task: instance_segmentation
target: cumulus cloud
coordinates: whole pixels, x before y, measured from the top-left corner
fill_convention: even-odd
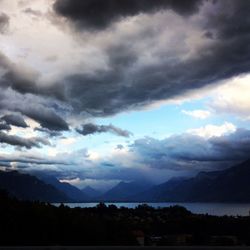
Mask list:
[[[200,119],[204,119],[208,118],[211,114],[211,112],[207,110],[196,110],[190,111],[186,110],[182,110],[182,113],[192,117]]]
[[[250,83],[249,85],[250,79],[250,75],[244,75],[230,79],[220,86],[216,88],[215,92],[212,97],[212,102],[208,105],[212,108],[219,114],[224,113],[236,115],[236,116],[246,120],[250,119]]]
[[[119,128],[112,125],[113,124],[107,125],[98,125],[90,123],[89,123],[82,125],[82,128],[80,129],[76,129],[76,131],[80,134],[84,135],[84,136],[97,133],[104,133],[108,132],[119,136],[125,137],[129,137],[131,134],[132,133],[126,130],[123,130]]]
[[[229,122],[225,122],[224,124],[220,125],[215,125],[209,124],[204,126],[204,127],[193,129],[189,129],[188,132],[194,135],[197,135],[201,137],[208,138],[221,136],[225,134],[231,133],[236,131],[236,126],[233,124]]]
[[[28,127],[28,126],[23,117],[17,114],[7,114],[9,115],[5,115],[0,118],[2,120],[6,122],[7,124],[12,125],[19,127],[25,128]]]
[[[126,181],[146,179],[153,181],[157,183],[162,182],[173,176],[178,176],[191,175],[203,170],[212,170],[223,169],[242,161],[248,159],[250,147],[250,131],[245,129],[237,129],[235,132],[227,133],[220,136],[215,136],[208,138],[188,133],[177,135],[173,135],[161,140],[148,137],[136,140],[127,148],[123,147],[122,151],[114,149],[114,153],[104,157],[95,158],[91,157],[92,152],[85,149],[74,152],[62,152],[52,157],[22,156],[0,156],[0,164],[11,164],[15,162],[21,166],[26,166],[26,171],[41,171],[56,176],[57,178],[70,180],[78,178],[82,184],[87,179],[95,181],[122,180]],[[36,168],[37,165],[44,167],[40,170]]]
[[[188,15],[194,12],[198,9],[199,0],[192,0],[188,1],[184,0],[178,0],[174,1],[170,0],[142,0],[138,1],[130,0],[122,1],[110,0],[106,1],[98,0],[88,0],[84,1],[78,0],[73,1],[63,0],[57,0],[54,4],[54,9],[56,13],[66,18],[71,21],[75,24],[77,28],[82,29],[100,30],[108,27],[112,23],[118,21],[127,17],[135,16],[144,13],[151,13],[159,11],[163,9],[171,9],[178,13],[182,15]]]
[[[173,176],[189,176],[200,171],[209,171],[213,170],[224,169],[245,160],[249,158],[250,142],[250,131],[245,129],[239,129],[229,134],[228,133],[215,137],[207,138],[187,133],[171,136],[162,140],[148,137],[136,140],[129,146],[129,150],[125,149],[121,150],[115,150],[116,153],[112,154],[107,157],[102,157],[87,163],[91,158],[91,155],[86,159],[81,158],[81,163],[75,169],[74,174],[71,170],[70,178],[90,179],[101,180],[135,180],[146,179],[158,182],[164,181]],[[83,171],[82,164],[85,166]],[[65,174],[66,169],[61,175]]]
[[[131,150],[137,154],[139,159],[144,163],[154,168],[158,168],[179,170],[183,171],[187,170],[191,172],[204,170],[213,170],[219,168],[225,168],[238,162],[243,161],[249,158],[250,140],[250,130],[238,129],[236,131],[229,134],[208,138],[190,134],[174,135],[163,140],[159,140],[152,138],[146,138],[135,141],[131,146]]]

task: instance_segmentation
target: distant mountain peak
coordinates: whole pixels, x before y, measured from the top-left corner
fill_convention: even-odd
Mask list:
[[[207,172],[203,171],[199,173],[194,177],[185,180],[173,181],[170,180],[134,197],[133,198],[134,201],[157,201],[164,202],[162,201],[171,202],[250,202],[250,160],[248,160],[223,170]]]
[[[100,191],[96,189],[91,187],[91,185],[90,187],[89,185],[85,187],[80,190],[89,197],[91,198],[95,198],[101,195],[101,192]]]
[[[91,187],[91,185],[90,187],[89,185],[81,189],[83,191],[98,191],[96,189]]]
[[[47,175],[42,173],[38,173],[40,174],[37,174],[37,177],[42,180],[46,183],[52,185],[63,192],[69,197],[73,200],[79,202],[86,201],[90,198],[88,196],[84,194],[81,190],[67,182],[64,182],[60,181],[55,177],[51,175]]]
[[[122,181],[115,186],[106,192],[101,198],[102,200],[109,201],[125,201],[129,199],[129,197],[130,197],[136,194],[144,191],[148,189],[152,186],[152,184],[146,181],[132,181],[128,182]]]

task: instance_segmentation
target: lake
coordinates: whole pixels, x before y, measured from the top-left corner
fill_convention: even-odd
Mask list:
[[[225,215],[231,215],[235,216],[240,215],[245,216],[249,215],[250,207],[250,203],[179,203],[163,202],[161,203],[146,203],[150,206],[155,207],[153,208],[163,207],[167,207],[175,205],[179,205],[184,207],[190,211],[197,214],[206,214],[222,216]],[[89,207],[94,207],[99,203],[64,203],[64,205],[66,205],[72,208],[76,207],[80,207],[84,208]],[[117,206],[118,207],[122,207],[134,208],[140,204],[144,204],[142,203],[135,203],[137,202],[129,203],[119,203],[105,202],[106,205],[110,205],[113,204]],[[61,204],[57,203],[54,203],[54,205],[58,206]]]

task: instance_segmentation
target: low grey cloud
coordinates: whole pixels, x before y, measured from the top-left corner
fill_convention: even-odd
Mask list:
[[[44,133],[48,135],[50,136],[48,137],[55,137],[62,136],[62,133],[58,131],[47,129],[49,128],[43,128],[37,127],[33,130],[38,131]]]
[[[56,0],[54,4],[54,10],[57,14],[62,16],[73,22],[75,26],[79,29],[101,30],[107,28],[111,24],[124,18],[138,15],[142,13],[153,13],[159,11],[163,9],[170,9],[182,15],[189,15],[197,11],[198,5],[202,2],[198,0],[174,0],[153,0],[155,1],[147,0],[142,0],[138,1],[130,0],[121,1],[111,0],[106,1],[98,0],[84,0],[86,1],[76,0],[72,1],[66,0]]]
[[[1,162],[0,160],[0,167],[9,168],[11,167],[11,164],[9,163]]]
[[[163,140],[159,140],[152,138],[146,138],[135,141],[130,147],[131,150],[138,155],[138,160],[151,167],[154,168],[170,169],[183,171],[187,170],[191,171],[212,170],[219,168],[225,168],[245,160],[249,158],[250,142],[250,131],[245,129],[239,129],[229,135],[225,135],[218,137],[212,137],[208,139],[198,136],[190,134],[175,135]]]
[[[24,95],[19,93],[14,90],[8,89],[1,89],[1,83],[0,86],[0,110],[4,110],[18,112],[34,120],[40,124],[42,128],[48,129],[54,131],[61,131],[70,130],[67,122],[57,113],[62,112],[66,113],[64,107],[54,101],[50,99],[35,96],[30,94],[28,95]]]
[[[9,26],[9,18],[10,20],[9,16],[4,13],[0,13],[0,33],[3,34],[6,32]]]
[[[38,122],[44,128],[57,131],[69,130],[69,127],[66,121],[63,119],[57,114],[52,110],[48,108],[44,107],[41,109],[40,110],[38,105],[38,107],[34,106],[29,106],[31,107],[26,107],[23,109],[18,110],[21,112],[32,119]],[[17,106],[17,110],[19,109]]]
[[[53,92],[52,89],[46,90],[48,89],[40,87],[37,83],[38,79],[38,74],[29,69],[19,68],[14,64],[4,55],[0,53],[0,67],[4,71],[3,75],[0,79],[0,91],[1,89],[0,98],[0,109],[18,112],[36,121],[44,128],[59,131],[68,130],[69,128],[67,123],[55,110],[61,106],[47,97]],[[8,117],[6,118],[10,119],[11,117],[13,123],[14,116]],[[26,93],[30,93],[29,95],[25,95]],[[52,92],[49,94],[50,90]]]
[[[2,144],[2,143],[14,146],[20,147],[24,147],[28,149],[30,149],[34,147],[40,148],[42,144],[43,145],[50,145],[50,142],[47,140],[43,138],[36,137],[32,138],[24,138],[14,135],[10,135],[3,132],[0,132],[0,144]]]
[[[117,150],[121,150],[125,147],[121,144],[118,144],[116,147]]]
[[[18,127],[27,128],[28,126],[23,117],[17,114],[7,114],[9,115],[5,115],[0,118],[2,120],[6,122],[7,124],[16,126]]]
[[[44,165],[52,166],[42,170],[43,172],[57,177],[63,179],[71,179],[78,178],[82,180],[86,179],[105,180],[120,180],[129,181],[146,179],[157,183],[165,181],[174,176],[191,176],[200,171],[211,171],[223,169],[232,166],[249,158],[250,142],[250,130],[243,129],[239,129],[230,134],[214,137],[206,138],[190,134],[186,134],[174,135],[162,140],[151,138],[144,138],[136,140],[129,148],[128,152],[116,155],[92,161],[89,157],[88,152],[84,150],[66,154],[58,155],[52,158],[44,159],[38,157],[16,156],[7,157],[1,156],[0,163],[10,163],[17,162],[23,166]],[[27,167],[27,171],[34,170],[39,171],[39,169]]]
[[[42,16],[42,13],[40,11],[32,9],[33,8],[27,8],[23,10],[24,13],[32,15],[38,17]]]
[[[7,163],[5,164],[17,163],[28,164],[28,165],[32,164],[39,165],[68,165],[71,164],[65,161],[61,161],[56,159],[45,159],[37,157],[28,156],[24,157],[10,156],[0,156],[0,164],[2,164]]]
[[[131,134],[132,133],[126,130],[123,130],[119,128],[112,125],[113,124],[107,125],[98,125],[90,123],[89,123],[82,125],[82,128],[80,129],[76,129],[76,131],[80,134],[85,135],[83,136],[99,133],[104,133],[108,132],[119,136],[125,137],[129,137]]]

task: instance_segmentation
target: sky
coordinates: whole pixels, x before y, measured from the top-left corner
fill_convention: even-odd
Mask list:
[[[83,0],[0,0],[0,169],[5,170],[15,170],[31,173],[44,173],[82,188],[88,185],[105,190],[122,181],[149,181],[155,184],[162,183],[173,177],[192,176],[201,171],[212,171],[224,169],[249,158],[250,146],[250,6],[249,0],[153,0]]]

